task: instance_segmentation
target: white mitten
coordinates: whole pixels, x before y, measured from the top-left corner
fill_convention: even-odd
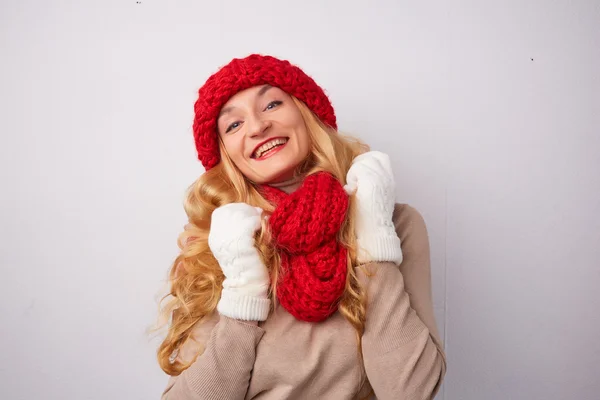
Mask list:
[[[220,314],[236,319],[252,321],[266,321],[270,308],[270,300],[267,295],[270,284],[269,273],[262,261],[254,244],[254,235],[261,225],[261,217],[262,209],[253,207],[245,203],[231,203],[216,209],[212,215],[208,243],[225,276],[221,298],[217,307]]]
[[[395,203],[395,184],[390,159],[386,154],[376,151],[370,151],[355,158],[347,174],[345,190],[350,194],[356,191],[357,210],[356,215],[357,258],[359,263],[389,261],[398,264],[402,263],[402,253],[400,240],[396,233],[392,219]]]

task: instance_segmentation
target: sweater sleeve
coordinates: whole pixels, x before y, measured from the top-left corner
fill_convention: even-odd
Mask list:
[[[404,260],[400,268],[392,263],[374,263],[363,266],[363,270],[359,269],[359,278],[367,291],[367,316],[362,346],[364,363],[366,374],[378,400],[395,399],[401,398],[415,400],[432,399],[439,389],[446,369],[445,355],[438,339],[436,326],[430,299],[429,254],[429,246],[425,230],[413,229],[421,223],[415,210],[408,208],[409,215],[404,222],[396,225],[399,236],[404,235],[402,246]],[[421,308],[417,313],[412,305],[403,274],[402,268],[410,268],[412,272],[420,268],[421,272],[411,275],[414,302]]]
[[[197,400],[244,399],[248,388],[256,356],[256,348],[264,333],[256,321],[242,321],[222,316],[212,320],[214,327],[210,327],[212,321],[207,321],[208,326],[201,326],[193,342],[184,349],[185,354],[181,354],[184,358],[198,352],[203,344],[204,350],[196,359],[192,365],[178,376],[171,378],[161,398],[163,400]],[[202,344],[203,334],[208,339]]]
[[[432,295],[431,278],[430,246],[425,222],[421,214],[414,208],[408,205],[397,204],[394,211],[393,222],[398,236],[401,240],[403,253],[405,257],[400,266],[400,271],[404,280],[404,288],[409,297],[411,306],[428,329],[439,350],[443,352],[443,347],[435,320]]]

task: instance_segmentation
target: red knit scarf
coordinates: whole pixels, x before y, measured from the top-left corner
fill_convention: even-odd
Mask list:
[[[307,176],[299,189],[289,195],[275,187],[263,186],[262,192],[266,199],[276,206],[275,210],[268,220],[275,245],[281,257],[281,273],[277,288],[277,297],[282,306],[297,319],[310,322],[323,321],[336,311],[341,296],[345,288],[347,269],[347,250],[338,241],[338,233],[346,216],[348,205],[348,197],[340,183],[330,174],[322,172]]]

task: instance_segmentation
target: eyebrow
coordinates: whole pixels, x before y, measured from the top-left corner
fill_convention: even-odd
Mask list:
[[[256,96],[257,98],[262,96],[269,90],[273,88],[273,86],[266,84],[259,90]],[[218,116],[218,118],[229,112],[235,107],[232,106],[222,108]]]

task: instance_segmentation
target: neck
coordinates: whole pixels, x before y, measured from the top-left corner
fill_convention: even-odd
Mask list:
[[[269,186],[277,188],[289,194],[295,191],[301,186],[303,179],[303,177],[299,176],[297,176],[290,179],[284,181],[271,183],[268,184]]]

